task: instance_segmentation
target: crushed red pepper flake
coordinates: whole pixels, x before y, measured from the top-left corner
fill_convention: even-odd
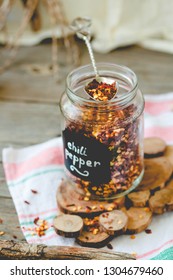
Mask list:
[[[34,224],[37,224],[38,220],[39,222],[39,217],[36,217],[34,220]]]
[[[106,146],[110,151],[111,158],[110,165],[110,181],[105,184],[100,184],[96,186],[92,181],[85,181],[76,177],[74,180],[78,188],[84,190],[84,196],[80,198],[81,200],[88,201],[94,198],[108,199],[129,189],[130,189],[133,183],[138,177],[140,175],[143,168],[143,164],[141,160],[140,151],[140,143],[138,137],[138,132],[140,128],[140,120],[137,119],[135,122],[126,122],[126,120],[131,118],[134,114],[136,110],[136,105],[131,104],[125,108],[118,110],[113,110],[109,112],[98,109],[94,106],[81,112],[80,118],[75,118],[77,119],[66,123],[66,130],[70,133],[78,133],[91,139],[95,139]],[[116,206],[116,205],[109,208],[107,211],[112,211]]]
[[[92,228],[92,232],[94,235],[98,234],[99,230],[98,228],[94,228],[93,230]]]
[[[37,194],[38,192],[38,191],[31,189],[31,191],[32,193]]]
[[[107,101],[113,98],[117,92],[116,84],[115,82],[111,84],[103,83],[104,82],[99,82],[95,79],[92,80],[85,88],[86,91],[93,99],[101,101]]]
[[[30,227],[26,228],[22,227],[23,230],[27,230],[32,232],[30,233],[33,235],[38,235],[40,237],[44,235],[45,235],[46,230],[49,228],[48,223],[46,220],[42,220],[38,217],[36,217],[33,222],[35,222],[33,223],[37,226],[35,227]]]
[[[29,205],[31,203],[25,200],[24,203]]]
[[[144,231],[148,234],[151,234],[152,232],[152,230],[151,229],[147,229]]]
[[[0,225],[1,223],[2,225],[3,221],[0,217]]]
[[[111,243],[108,243],[107,246],[108,249],[113,249],[113,247]]]
[[[131,239],[135,239],[137,237],[135,235],[131,235],[130,237]]]

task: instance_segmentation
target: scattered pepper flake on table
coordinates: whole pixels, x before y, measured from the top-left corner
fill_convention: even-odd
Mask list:
[[[36,217],[34,220],[34,224],[38,224],[37,223],[39,219],[39,217]]]
[[[31,203],[25,200],[24,203],[29,205]]]
[[[130,237],[131,239],[135,239],[137,237],[135,235],[131,235]]]
[[[48,223],[46,220],[43,220],[38,217],[36,217],[33,222],[36,226],[37,227],[27,227],[29,228],[22,227],[23,229],[24,230],[33,232],[30,234],[34,235],[38,235],[40,237],[44,235],[45,235],[46,230],[49,228]]]
[[[108,243],[107,246],[107,248],[112,250],[113,248],[112,244],[110,243]]]
[[[33,194],[37,194],[38,192],[38,191],[31,189],[31,191]]]

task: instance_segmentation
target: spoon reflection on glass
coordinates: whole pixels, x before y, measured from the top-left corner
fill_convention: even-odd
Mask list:
[[[93,52],[90,42],[91,37],[90,35],[89,28],[91,25],[91,21],[88,17],[84,18],[79,17],[75,19],[74,19],[70,26],[71,28],[76,34],[80,39],[84,40],[89,52],[90,57],[92,65],[94,70],[95,76],[95,78],[85,86],[85,91],[90,97],[91,98],[97,101],[106,101],[115,98],[119,86],[117,82],[112,78],[102,77],[99,74],[97,69]]]

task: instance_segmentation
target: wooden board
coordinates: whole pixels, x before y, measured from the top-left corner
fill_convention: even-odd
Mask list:
[[[60,131],[60,123],[59,121],[60,117],[60,113],[58,105],[43,104],[35,103],[4,102],[0,102],[0,112],[1,116],[0,127],[0,142],[5,143],[14,143],[20,143],[24,145],[29,143],[33,144],[48,140],[59,135]]]

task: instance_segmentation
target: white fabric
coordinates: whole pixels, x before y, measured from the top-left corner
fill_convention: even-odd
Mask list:
[[[68,20],[70,22],[76,17],[90,16],[92,20],[92,32],[94,36],[93,45],[94,50],[98,52],[105,53],[110,51],[118,47],[134,44],[138,44],[151,49],[172,53],[173,53],[173,1],[167,0],[98,0],[62,0],[64,10]],[[42,22],[42,29],[38,32],[32,32],[29,26],[21,39],[20,37],[19,43],[25,45],[30,45],[38,43],[41,40],[52,35],[52,32],[48,12],[45,8],[42,1],[40,1],[40,7]],[[18,0],[8,18],[8,33],[12,35],[16,32],[22,18],[22,8],[21,1]],[[58,25],[56,31],[57,37],[61,36],[61,29]],[[5,38],[3,34],[0,32],[0,42],[4,42]]]

